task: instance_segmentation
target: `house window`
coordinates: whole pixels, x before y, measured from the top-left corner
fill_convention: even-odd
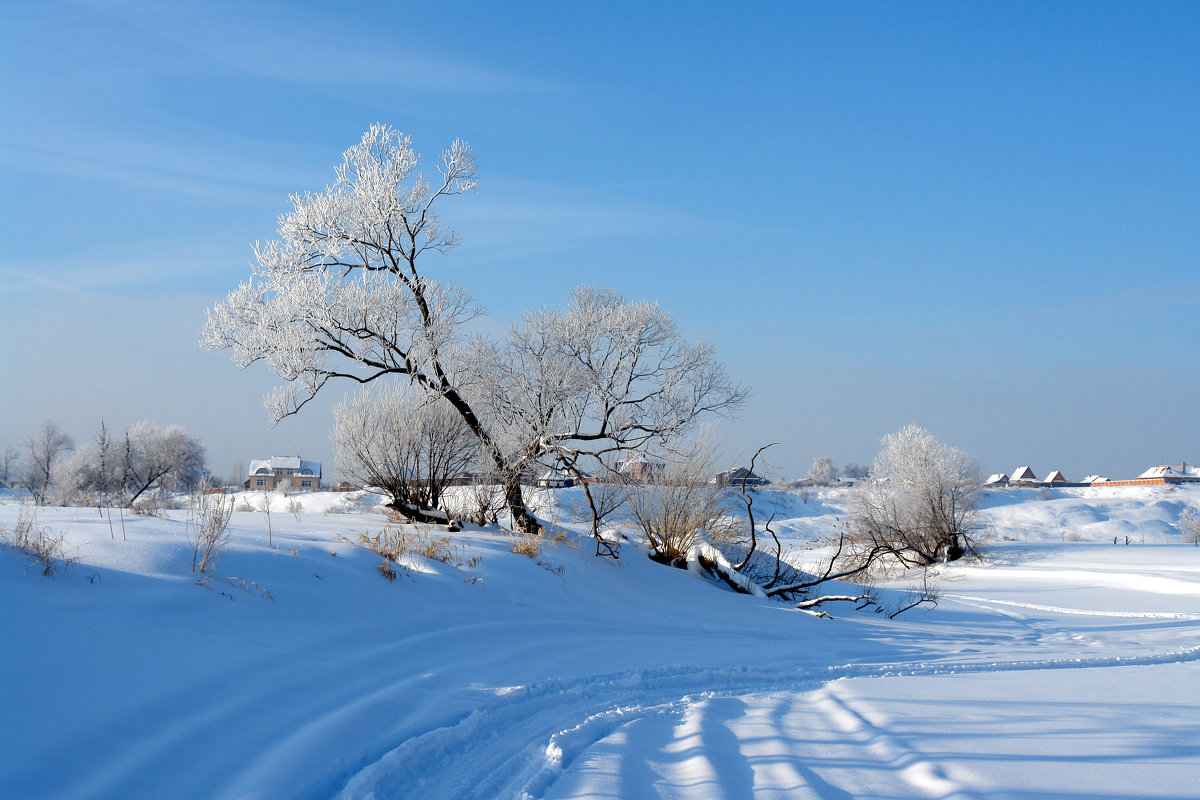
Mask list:
[[[311,488],[311,481],[309,480],[303,480],[301,484],[303,489],[304,488]]]
[[[264,487],[266,483],[265,479],[259,478],[257,479],[256,480],[256,486],[260,487]]]

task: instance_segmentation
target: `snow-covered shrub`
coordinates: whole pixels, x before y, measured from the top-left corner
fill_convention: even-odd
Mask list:
[[[904,566],[928,565],[943,559],[954,560],[973,550],[973,539],[977,526],[975,513],[980,485],[979,468],[962,451],[941,443],[927,431],[915,425],[910,425],[883,438],[883,449],[875,461],[867,478],[855,485],[851,493],[851,518],[855,535],[870,546],[884,548]]]
[[[1184,534],[1186,540],[1200,547],[1200,512],[1193,508],[1187,508],[1179,515],[1178,526],[1179,530]]]
[[[54,462],[51,468],[50,479],[42,498],[44,504],[58,506],[72,506],[89,505],[92,501],[86,494],[86,489],[96,485],[96,461],[90,445],[86,443],[81,443],[69,455]]]

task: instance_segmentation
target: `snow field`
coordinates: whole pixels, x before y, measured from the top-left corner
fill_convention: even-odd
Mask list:
[[[345,496],[297,495],[306,508],[297,515],[273,506],[271,538],[262,512],[235,512],[230,545],[210,588],[195,585],[182,511],[163,519],[126,517],[126,540],[92,509],[40,509],[40,523],[65,531],[76,564],[50,581],[21,554],[0,549],[0,697],[0,797],[93,798],[627,798],[1190,797],[1200,795],[1200,743],[1194,689],[1200,670],[1200,551],[1152,524],[1200,500],[1192,489],[1070,495],[989,503],[993,540],[988,562],[943,567],[942,604],[889,620],[835,607],[836,621],[817,620],[772,602],[733,594],[628,552],[620,564],[594,558],[587,540],[545,545],[537,561],[511,553],[511,537],[468,530],[453,539],[479,562],[474,569],[418,560],[392,584],[378,577],[378,557],[344,540],[384,526],[379,515],[342,513]],[[838,496],[800,498],[761,493],[754,507],[787,509],[787,530],[820,534],[841,511]],[[1146,544],[1111,545],[1112,525],[1148,530]],[[566,489],[555,514],[566,520],[573,499]],[[18,508],[3,504],[0,520],[11,526]],[[1083,544],[1062,540],[1080,530]]]

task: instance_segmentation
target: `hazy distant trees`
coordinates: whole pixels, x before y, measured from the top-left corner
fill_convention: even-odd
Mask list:
[[[855,485],[851,495],[851,526],[856,537],[871,548],[882,548],[904,566],[928,565],[941,560],[956,560],[973,549],[973,536],[976,529],[976,507],[980,483],[979,468],[964,452],[941,443],[927,431],[914,424],[882,438],[883,448],[866,478]]]
[[[832,484],[836,481],[837,471],[833,465],[832,459],[828,457],[815,457],[812,466],[809,471],[808,476],[811,481],[818,485],[827,486]]]
[[[10,444],[6,444],[0,454],[0,481],[6,486],[11,487],[17,482],[19,473],[20,463],[20,454],[18,450]]]
[[[28,455],[23,483],[39,504],[43,502],[51,481],[52,473],[56,463],[62,455],[73,447],[73,439],[60,429],[52,420],[45,419],[35,434],[25,442]]]
[[[247,478],[247,469],[244,461],[239,458],[235,458],[231,463],[226,485],[235,487],[241,485]]]
[[[368,388],[334,408],[333,439],[336,447],[335,464],[341,473],[371,490],[383,492],[390,500],[389,506],[407,518],[423,521],[447,521],[447,514],[429,513],[441,508],[443,491],[451,479],[464,474],[477,458],[478,442],[459,414],[448,404],[440,402],[423,391],[397,384]]]
[[[126,432],[120,454],[120,468],[130,506],[144,493],[151,488],[189,488],[196,485],[203,476],[205,464],[205,447],[178,425],[159,427],[147,421],[133,424]]]
[[[861,466],[854,462],[848,462],[841,471],[844,478],[855,481],[859,480],[865,477],[869,474],[869,468]]]
[[[475,189],[477,169],[470,147],[457,140],[443,153],[433,181],[417,171],[419,159],[408,137],[384,125],[375,125],[344,156],[333,185],[319,193],[292,196],[293,210],[280,219],[278,240],[255,246],[254,276],[209,311],[201,346],[229,349],[239,367],[262,361],[284,382],[266,401],[275,420],[296,413],[334,377],[365,384],[387,375],[402,375],[433,399],[450,406],[475,437],[481,452],[501,482],[515,529],[534,533],[539,525],[526,507],[519,477],[528,466],[589,454],[599,455],[638,448],[687,430],[705,414],[732,411],[747,393],[730,382],[710,348],[685,342],[668,314],[653,303],[630,303],[614,293],[580,289],[563,311],[531,313],[503,339],[467,341],[464,325],[483,312],[465,289],[432,279],[425,271],[424,256],[429,251],[445,252],[460,243],[456,234],[439,221],[434,209],[443,199]]]
[[[148,422],[140,422],[130,426],[119,438],[111,435],[102,421],[101,426],[93,441],[80,443],[68,452],[71,440],[51,423],[44,423],[33,443],[31,462],[35,467],[27,484],[37,501],[69,506],[81,502],[106,504],[115,498],[119,504],[130,506],[149,490],[168,490],[193,487],[202,479],[205,465],[205,448],[179,425],[160,427]]]

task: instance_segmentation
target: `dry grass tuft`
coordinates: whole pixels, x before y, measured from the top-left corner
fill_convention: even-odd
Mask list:
[[[54,534],[45,526],[38,524],[36,507],[24,506],[20,510],[15,527],[10,532],[0,523],[0,540],[16,549],[34,557],[42,565],[42,575],[52,578],[60,564],[64,569],[76,560],[72,557],[67,556],[64,548],[65,530]]]
[[[140,498],[132,505],[131,510],[135,515],[160,518],[166,519],[166,505],[162,498],[156,493],[151,493]]]
[[[514,540],[511,550],[512,553],[525,556],[531,559],[536,560],[541,551],[541,545],[537,537],[530,535],[521,535]]]
[[[376,534],[360,533],[357,538],[357,544],[383,557],[383,561],[378,568],[381,575],[389,581],[394,580],[397,574],[392,565],[403,567],[404,558],[419,557],[425,560],[443,563],[458,569],[475,569],[480,561],[479,556],[468,556],[468,547],[445,536],[432,536],[423,526],[412,530],[388,525]]]

